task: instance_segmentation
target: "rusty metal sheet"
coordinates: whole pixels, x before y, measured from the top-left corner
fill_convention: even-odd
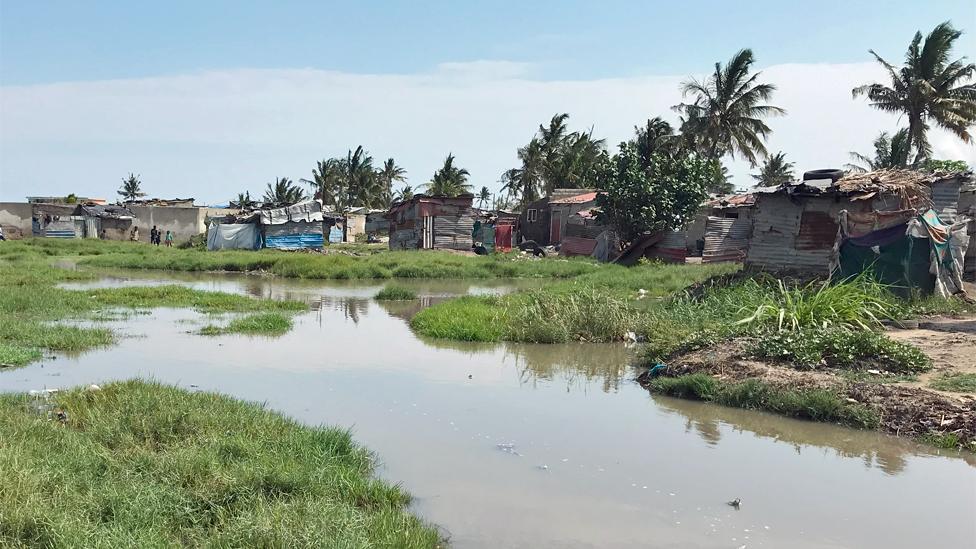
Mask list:
[[[829,213],[809,210],[803,212],[800,222],[799,232],[796,238],[795,246],[798,251],[807,250],[819,250],[832,248],[837,238],[838,224]]]

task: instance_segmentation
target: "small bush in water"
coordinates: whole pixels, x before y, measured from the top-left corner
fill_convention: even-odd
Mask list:
[[[413,300],[417,298],[416,293],[412,290],[403,286],[393,285],[388,285],[379,291],[375,296],[375,300],[385,300],[396,301]]]
[[[883,334],[867,330],[850,330],[839,328],[822,330],[808,329],[795,332],[779,332],[763,336],[747,349],[752,356],[787,361],[802,369],[820,366],[849,369],[858,368],[877,368],[895,372],[916,372],[931,368],[931,360],[917,348],[909,344],[895,341]]]

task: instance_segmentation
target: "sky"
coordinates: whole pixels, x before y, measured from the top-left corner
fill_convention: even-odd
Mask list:
[[[852,86],[885,79],[867,51],[872,48],[891,62],[900,62],[913,35],[948,19],[966,31],[953,56],[976,58],[976,7],[971,0],[893,1],[731,2],[573,1],[551,2],[202,2],[0,1],[0,201],[18,201],[29,195],[81,195],[114,199],[123,176],[136,172],[150,197],[195,197],[199,203],[223,203],[248,189],[255,196],[277,177],[309,178],[316,162],[363,144],[378,161],[394,157],[415,188],[425,183],[450,151],[470,173],[472,186],[498,189],[500,173],[517,164],[516,152],[553,113],[569,112],[571,129],[592,130],[611,148],[632,136],[634,126],[655,115],[677,122],[672,106],[681,101],[679,84],[690,77],[700,77],[743,47],[753,48],[762,79],[778,86],[772,103],[787,109],[788,115],[770,120],[769,151],[784,151],[799,171],[844,165],[850,151],[871,152],[871,142],[879,132],[896,130],[902,121],[851,97]],[[976,149],[943,132],[932,133],[936,156],[976,162]],[[727,162],[736,186],[747,187],[755,170],[740,160]]]

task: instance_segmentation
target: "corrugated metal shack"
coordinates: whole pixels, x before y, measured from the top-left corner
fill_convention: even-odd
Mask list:
[[[118,205],[106,205],[90,203],[80,205],[76,213],[84,218],[86,238],[97,238],[109,240],[127,241],[135,216],[128,208]]]
[[[729,219],[747,219],[751,221],[752,213],[755,203],[755,196],[749,192],[744,194],[722,195],[712,195],[702,204],[691,223],[686,227],[686,235],[689,252],[695,255],[703,254],[707,229],[707,222],[710,217]]]
[[[908,170],[881,170],[862,174],[845,175],[839,178],[813,179],[777,187],[757,189],[751,237],[746,256],[746,266],[771,271],[799,271],[805,274],[827,275],[836,263],[840,211],[856,214],[865,214],[873,212],[925,211],[931,207],[946,221],[955,218],[959,210],[960,189],[972,182],[972,173],[932,174]]]
[[[316,199],[285,207],[258,211],[259,221],[263,235],[264,247],[287,250],[306,249],[320,249],[324,246],[323,227],[324,218],[320,203]]]
[[[744,261],[749,247],[749,238],[752,232],[752,213],[756,203],[756,197],[751,194],[740,194],[715,199],[707,203],[703,210],[708,212],[705,221],[705,233],[701,245],[702,263],[717,263],[727,261]],[[698,247],[697,243],[690,242],[690,234],[688,245]]]
[[[437,197],[422,195],[417,195],[408,200],[394,204],[386,215],[390,223],[390,233],[389,246],[391,250],[436,249],[472,250],[473,245],[472,233],[477,213],[473,208],[473,195],[466,194],[456,197]]]

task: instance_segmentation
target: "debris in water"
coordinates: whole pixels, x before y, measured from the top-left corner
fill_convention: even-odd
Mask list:
[[[568,462],[569,460],[568,458],[564,458],[560,461],[564,462]]]
[[[543,464],[541,465],[537,465],[537,469],[545,471],[548,471],[549,469],[548,465]]]
[[[470,373],[468,376],[468,379],[473,379],[473,377]]]
[[[515,450],[515,445],[512,443],[501,443],[496,445],[496,449],[509,454],[517,456],[522,456],[519,452]]]
[[[741,498],[736,498],[726,503],[728,504],[728,505],[733,507],[738,510],[740,506],[741,502]]]

